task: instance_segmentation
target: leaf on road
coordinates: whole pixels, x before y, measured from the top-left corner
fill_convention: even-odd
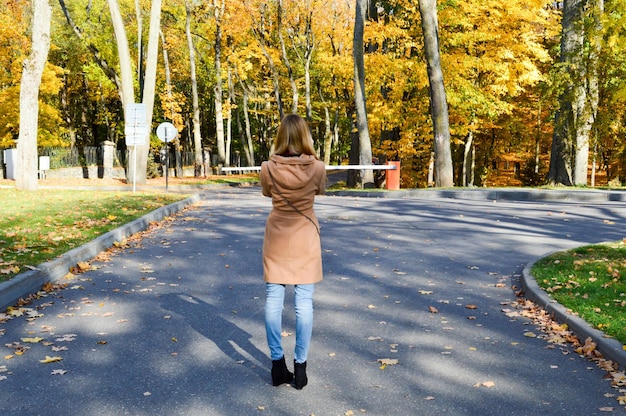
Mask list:
[[[432,306],[429,306],[429,312],[435,314],[439,312],[438,309]]]
[[[40,359],[40,363],[44,363],[44,364],[56,362],[64,360],[62,359],[64,358],[57,356],[46,356],[45,359],[41,360]]]
[[[63,375],[67,373],[67,370],[60,369],[56,369],[51,372],[52,375]]]
[[[21,338],[21,341],[27,343],[38,343],[44,340],[40,337],[33,337],[31,338]]]

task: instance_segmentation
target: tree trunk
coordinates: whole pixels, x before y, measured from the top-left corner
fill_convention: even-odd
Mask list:
[[[135,0],[135,7],[137,23],[137,78],[139,82],[139,86],[140,92],[143,88],[143,64],[144,60],[143,45],[143,19],[140,0]]]
[[[237,76],[240,85],[242,89],[242,109],[244,117],[244,126],[245,138],[244,144],[246,158],[249,166],[255,166],[254,146],[253,145],[251,131],[249,114],[248,109],[248,105],[249,95],[248,88],[239,76]]]
[[[200,176],[203,164],[202,149],[202,143],[201,130],[200,115],[196,69],[195,54],[195,50],[191,33],[191,5],[186,1],[186,24],[185,28],[189,52],[190,66],[190,79],[192,87],[193,125],[193,139],[195,155],[194,164],[194,176]]]
[[[278,0],[277,5],[277,30],[281,53],[282,60],[287,70],[292,91],[292,106],[291,113],[296,114],[297,112],[299,97],[297,86],[294,78],[293,71],[289,58],[286,51],[284,39],[282,35],[282,0]]]
[[[32,35],[31,51],[29,57],[24,61],[20,89],[20,124],[17,147],[16,188],[20,190],[33,191],[38,190],[38,157],[37,148],[39,101],[39,90],[43,73],[49,52],[50,42],[50,32],[52,11],[48,0],[33,0]]]
[[[354,82],[355,98],[356,120],[359,141],[359,163],[363,165],[372,165],[372,152],[367,117],[365,89],[364,48],[364,34],[365,18],[367,10],[367,0],[357,0],[356,5],[356,15],[354,28],[353,47],[354,71]],[[365,169],[362,173],[360,180],[362,188],[369,188],[374,187],[374,182],[373,171]]]
[[[228,91],[227,100],[228,104],[227,111],[226,134],[225,159],[227,162],[226,166],[230,166],[231,156],[232,130],[232,119],[233,97],[234,93],[232,79],[232,71],[230,65],[228,68],[227,80],[228,84]],[[235,166],[239,166],[236,163]]]
[[[560,107],[556,115],[548,180],[550,184],[577,185],[586,185],[589,154],[589,146],[591,131],[596,116],[599,96],[597,67],[601,37],[601,26],[600,19],[604,9],[604,0],[565,0],[563,6],[561,49],[561,61],[566,67],[571,78],[560,98]]]
[[[214,10],[214,15],[216,27],[215,32],[215,45],[214,43],[215,58],[216,84],[214,89],[215,97],[216,138],[217,142],[218,159],[218,163],[228,166],[230,162],[226,158],[226,154],[224,134],[224,123],[222,107],[222,97],[223,91],[222,87],[221,66],[221,57],[222,37],[221,18],[223,14],[224,6],[224,0],[219,3],[219,0],[214,0],[213,4]]]
[[[469,186],[473,185],[473,172],[472,168],[473,164],[473,148],[474,150],[473,141],[473,133],[470,131],[468,134],[464,147],[463,171],[462,172],[463,182],[463,186]]]
[[[331,127],[330,114],[328,104],[324,98],[322,92],[321,84],[318,83],[317,85],[320,98],[324,111],[325,115],[325,122],[324,124],[325,128],[324,135],[323,156],[323,160],[326,165],[330,165],[330,158],[332,146],[332,134]]]
[[[162,0],[152,0],[151,4],[150,21],[150,26],[148,36],[148,44],[145,71],[144,80],[144,87],[142,97],[142,101],[146,108],[146,123],[148,130],[144,145],[138,146],[136,178],[135,179],[137,184],[145,184],[147,180],[147,164],[150,146],[150,133],[152,129],[153,111],[155,98],[157,67],[159,52],[159,41],[161,10]]]
[[[266,22],[266,9],[264,6],[261,11],[260,21],[254,23],[252,31],[260,47],[262,52],[266,59],[272,76],[273,87],[279,118],[281,121],[284,116],[284,112],[280,89],[280,76],[270,53],[267,48],[270,43],[265,34],[270,31],[265,26]]]
[[[454,185],[453,176],[452,159],[450,145],[450,136],[448,114],[448,108],[440,58],[438,32],[438,22],[436,6],[436,0],[419,0],[419,6],[422,23],[425,53],[430,90],[431,116],[433,124],[435,163],[435,187],[450,187]]]
[[[125,115],[128,114],[128,109],[131,104],[135,103],[135,94],[133,82],[133,75],[129,48],[123,19],[122,18],[117,0],[108,0],[112,23],[117,45],[120,68],[121,84],[120,94]],[[136,183],[137,175],[136,161],[139,160],[139,146],[133,146],[129,151],[126,176],[128,183]],[[130,151],[135,152],[132,157],[130,155]]]
[[[121,88],[120,94],[125,112],[128,105],[135,102],[135,94],[133,82],[133,75],[129,48],[123,19],[122,18],[117,0],[108,0],[111,15],[112,23],[115,35],[117,45],[120,68],[121,80],[120,84]]]

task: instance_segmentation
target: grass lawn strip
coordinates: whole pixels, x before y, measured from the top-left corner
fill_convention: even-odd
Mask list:
[[[185,199],[187,195],[143,192],[137,193],[121,192],[51,190],[40,190],[36,192],[25,192],[12,189],[0,189],[0,198],[3,202],[3,211],[0,217],[0,281],[5,281],[20,273],[59,256],[101,235],[163,206]]]
[[[555,253],[536,262],[531,272],[540,286],[555,300],[591,325],[626,345],[626,241],[584,246],[568,251]]]

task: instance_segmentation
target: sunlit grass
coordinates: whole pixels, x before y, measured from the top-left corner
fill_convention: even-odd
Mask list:
[[[0,216],[0,281],[9,279],[17,274],[54,258],[107,232],[144,215],[160,207],[187,197],[179,194],[169,194],[91,191],[41,190],[34,192],[26,192],[13,189],[0,189],[2,212]]]
[[[608,244],[592,245],[553,254],[537,262],[531,271],[538,284],[558,302],[606,334],[619,340],[622,344],[626,344],[626,245],[623,241]]]

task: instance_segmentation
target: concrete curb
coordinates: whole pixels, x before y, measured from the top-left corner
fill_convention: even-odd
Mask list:
[[[445,198],[475,200],[527,201],[532,202],[544,201],[573,202],[598,202],[617,201],[626,202],[626,191],[586,190],[573,189],[563,190],[522,189],[504,188],[500,189],[486,188],[472,188],[468,189],[403,189],[396,191],[385,191],[381,190],[375,191],[362,190],[340,191],[327,190],[326,195],[386,198]]]
[[[197,194],[183,200],[157,209],[133,221],[108,232],[83,245],[71,250],[55,259],[39,265],[37,270],[31,270],[17,275],[9,280],[0,283],[0,311],[12,305],[22,297],[40,290],[43,285],[48,282],[53,282],[65,276],[73,266],[79,262],[91,259],[117,242],[133,234],[147,229],[150,223],[182,210],[185,206],[198,202],[200,198]]]
[[[555,252],[550,252],[527,264],[522,273],[521,281],[525,297],[533,301],[550,313],[556,321],[567,324],[569,329],[583,341],[590,337],[597,344],[597,348],[605,357],[614,361],[622,368],[626,368],[626,354],[621,343],[613,338],[609,338],[601,331],[593,327],[580,317],[573,314],[566,308],[550,297],[544,290],[540,288],[531,272],[532,268],[537,261]]]

